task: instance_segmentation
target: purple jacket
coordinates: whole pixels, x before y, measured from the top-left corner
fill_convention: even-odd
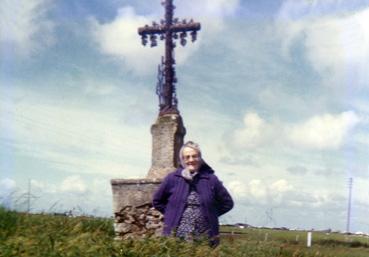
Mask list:
[[[195,176],[193,183],[195,189],[199,194],[201,205],[201,210],[210,227],[209,235],[210,239],[219,234],[219,226],[218,217],[232,209],[234,204],[230,195],[222,183],[217,177],[212,169],[205,163],[200,167],[199,174]],[[155,208],[164,214],[164,226],[163,235],[171,235],[172,231],[178,227],[180,220],[185,208],[187,197],[189,193],[190,185],[181,175],[181,167],[175,171],[167,175],[154,195],[153,200],[153,204]]]

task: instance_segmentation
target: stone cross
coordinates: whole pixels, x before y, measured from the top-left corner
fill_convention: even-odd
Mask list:
[[[173,4],[173,0],[165,0],[161,3],[165,8],[165,19],[161,19],[160,24],[153,22],[151,26],[147,25],[138,29],[138,33],[142,39],[142,44],[145,46],[150,39],[150,46],[153,47],[157,46],[157,37],[161,40],[165,40],[165,56],[162,60],[162,64],[159,67],[159,74],[157,92],[159,99],[159,116],[166,114],[179,114],[177,107],[177,102],[175,86],[177,79],[175,75],[175,71],[174,49],[176,45],[175,40],[179,39],[182,46],[185,46],[187,42],[186,38],[188,33],[190,34],[192,43],[197,39],[197,32],[201,28],[200,23],[194,22],[193,20],[187,21],[184,18],[181,22],[178,18],[173,18],[175,6]]]
[[[153,137],[152,158],[152,165],[146,178],[142,179],[112,179],[111,181],[113,196],[114,224],[114,228],[116,239],[135,238],[140,238],[149,235],[160,235],[163,227],[163,216],[156,210],[152,206],[151,202],[153,193],[154,193],[164,177],[170,172],[179,167],[179,149],[183,144],[183,140],[186,130],[183,124],[182,118],[177,108],[177,102],[175,90],[175,83],[176,83],[174,54],[175,40],[179,39],[182,46],[186,44],[187,32],[191,35],[191,40],[195,42],[197,33],[200,29],[200,24],[192,21],[180,20],[173,18],[174,7],[173,0],[166,0],[162,3],[165,7],[165,20],[161,20],[159,24],[153,22],[151,27],[147,25],[137,30],[142,39],[142,43],[146,45],[150,39],[151,47],[157,46],[157,37],[165,41],[165,57],[162,57],[162,62],[159,66],[159,71],[157,93],[159,97],[159,115],[156,121],[151,127],[151,133]]]

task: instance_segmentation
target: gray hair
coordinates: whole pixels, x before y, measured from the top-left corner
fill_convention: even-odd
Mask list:
[[[183,151],[185,147],[191,148],[197,151],[199,155],[200,161],[201,162],[203,162],[202,157],[201,150],[198,144],[192,141],[187,141],[180,149],[179,153],[179,157],[180,163],[183,168],[185,168],[186,165],[184,160],[183,157]]]

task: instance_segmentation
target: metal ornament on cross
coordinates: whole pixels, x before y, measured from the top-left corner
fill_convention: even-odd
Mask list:
[[[142,43],[145,47],[150,41],[150,46],[154,48],[158,44],[157,39],[165,40],[165,55],[158,69],[158,78],[157,93],[159,97],[159,115],[170,114],[179,114],[177,106],[177,100],[175,86],[177,79],[175,75],[175,70],[174,49],[176,46],[175,40],[179,40],[181,45],[186,46],[188,33],[190,34],[192,43],[197,40],[197,33],[201,28],[201,24],[192,20],[187,21],[186,19],[180,20],[177,18],[173,18],[175,6],[173,4],[173,0],[165,0],[161,2],[165,9],[165,19],[161,19],[159,24],[154,21],[151,26],[147,25],[138,29],[138,33],[141,37]]]

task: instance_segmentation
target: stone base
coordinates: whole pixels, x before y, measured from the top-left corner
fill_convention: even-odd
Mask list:
[[[137,238],[153,235],[160,235],[163,227],[163,215],[152,207],[152,198],[153,194],[161,183],[161,180],[155,179],[112,179],[111,181],[113,197],[113,208],[115,220],[114,224],[114,228],[116,236],[116,239]]]

